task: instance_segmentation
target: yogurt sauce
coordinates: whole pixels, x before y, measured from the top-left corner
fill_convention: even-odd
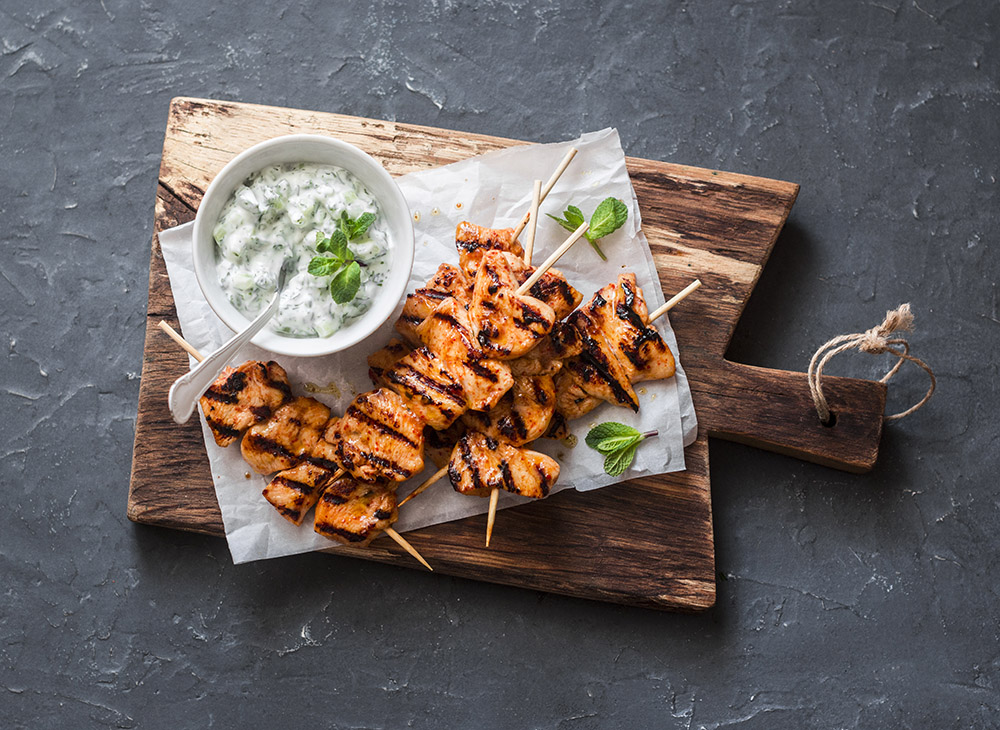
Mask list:
[[[300,163],[270,166],[253,175],[237,188],[223,209],[213,233],[216,244],[218,282],[236,309],[251,319],[266,307],[276,290],[278,274],[287,261],[288,271],[278,310],[269,326],[280,334],[302,337],[328,337],[369,310],[388,272],[391,263],[390,246],[386,223],[373,196],[355,176],[340,167]],[[337,305],[328,289],[333,276],[316,276],[307,272],[309,261],[318,254],[316,246],[317,232],[330,237],[343,210],[354,220],[369,211],[377,217],[366,233],[348,244],[361,269],[361,285],[353,301]]]

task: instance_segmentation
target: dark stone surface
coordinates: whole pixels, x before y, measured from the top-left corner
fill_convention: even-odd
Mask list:
[[[1000,104],[997,2],[981,0],[654,4],[452,3],[222,4],[109,0],[57,4],[6,0],[0,7],[0,325],[6,354],[0,375],[1,473],[6,508],[0,511],[0,726],[6,728],[177,727],[684,727],[991,727],[1000,724],[997,405],[998,264],[995,252]],[[812,351],[831,335],[874,326],[886,309],[911,300],[918,317],[912,348],[936,369],[940,390],[927,409],[887,429],[880,464],[870,476],[853,476],[723,442],[711,446],[720,592],[716,608],[700,616],[670,615],[567,599],[319,555],[234,567],[221,540],[134,526],[124,516],[141,356],[154,191],[168,101],[174,95],[195,95],[335,111],[546,141],[613,124],[630,154],[797,181],[803,192],[733,342],[734,360],[803,370]],[[925,381],[908,369],[891,386],[890,401],[899,408],[920,397]],[[834,365],[837,373],[877,378],[886,362],[856,354]]]

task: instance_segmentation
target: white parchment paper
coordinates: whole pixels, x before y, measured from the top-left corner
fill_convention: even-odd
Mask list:
[[[651,310],[665,302],[648,244],[641,230],[639,211],[616,130],[607,129],[564,143],[515,147],[426,171],[413,173],[396,179],[415,217],[416,254],[408,292],[426,283],[441,262],[458,263],[453,231],[461,219],[498,227],[515,225],[530,204],[532,179],[547,179],[571,145],[578,148],[579,153],[543,204],[542,213],[560,214],[571,203],[589,215],[606,196],[620,197],[630,208],[626,226],[600,242],[610,261],[604,262],[583,239],[556,265],[586,298],[626,270],[634,271]],[[687,380],[680,363],[676,340],[665,316],[656,323],[678,361],[676,378],[637,385],[641,406],[639,414],[606,403],[569,426],[579,442],[572,448],[562,442],[540,439],[533,446],[559,460],[562,472],[553,492],[570,487],[583,491],[638,477],[684,470],[683,446],[695,440],[697,425]],[[298,528],[284,520],[260,494],[267,480],[249,470],[236,444],[226,449],[217,446],[202,418],[204,438],[230,549],[236,563],[333,547],[306,524]],[[365,358],[392,338],[395,316],[374,335],[354,348],[323,358],[277,358],[288,373],[295,393],[304,395],[303,384],[314,384],[328,392],[310,393],[340,414],[356,395],[372,388]],[[193,270],[190,223],[162,232],[159,237],[184,337],[205,354],[221,346],[233,333],[212,313],[199,288]],[[402,532],[486,512],[488,500],[458,495],[446,478],[402,509],[396,529]],[[608,419],[630,424],[642,431],[657,429],[660,435],[643,443],[631,468],[619,478],[610,477],[603,470],[603,456],[585,446],[584,437],[592,426]],[[538,223],[534,260],[538,264],[568,236],[568,232],[543,215]],[[235,360],[275,358],[265,351],[248,344]],[[411,490],[435,469],[430,462],[426,472],[400,488],[401,496]],[[526,500],[503,492],[498,505],[502,509]]]

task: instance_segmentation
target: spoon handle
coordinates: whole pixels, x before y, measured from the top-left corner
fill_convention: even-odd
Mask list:
[[[243,331],[237,334],[221,347],[209,355],[193,369],[181,377],[171,386],[168,396],[168,405],[175,422],[182,424],[189,420],[202,394],[214,381],[223,367],[243,345],[249,341],[264,327],[277,311],[280,298],[280,289],[267,308]]]

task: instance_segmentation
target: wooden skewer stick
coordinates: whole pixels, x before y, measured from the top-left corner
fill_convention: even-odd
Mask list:
[[[524,251],[524,262],[530,266],[532,258],[533,248],[537,226],[537,218],[541,195],[541,180],[534,180],[533,199],[530,215],[530,223],[528,228],[526,245]],[[495,487],[491,490],[488,512],[485,542],[485,546],[489,547],[495,522],[499,495],[499,488]],[[554,260],[543,265],[543,272],[553,264]],[[529,288],[533,282],[529,279],[524,288]]]
[[[648,323],[650,324],[664,314],[670,310],[701,286],[700,280],[696,279],[651,314]]]
[[[570,148],[558,167],[543,187],[539,197],[539,202],[542,202],[547,196],[565,170],[578,152],[577,148]],[[526,225],[529,219],[537,216],[537,210],[533,213],[529,210],[522,218],[518,225],[515,227],[513,237],[516,240]]]
[[[430,571],[434,572],[433,569],[414,547],[396,531],[390,527],[386,527],[383,532],[392,539],[414,558]]]
[[[534,180],[532,204],[529,215],[531,224],[528,228],[527,237],[524,249],[524,262],[529,265],[532,259],[535,236],[537,225],[537,220],[538,212],[541,200],[541,180]]]
[[[565,242],[548,257],[543,264],[536,269],[533,273],[516,291],[516,295],[522,295],[528,292],[531,288],[544,274],[548,269],[552,267],[587,230],[590,225],[584,221],[569,237]]]
[[[167,323],[161,320],[157,326],[187,352],[200,362],[204,359],[200,352],[189,343]],[[412,545],[396,531],[390,527],[384,528],[384,533],[396,542],[406,551],[429,570],[434,570]],[[339,469],[330,481],[335,481],[346,474],[345,469]]]
[[[447,464],[426,480],[400,502],[397,506],[401,507],[407,502],[417,496],[438,481],[448,473],[448,466]]]
[[[204,361],[204,356],[195,348],[189,343],[165,321],[161,320],[157,326],[163,331],[181,347],[199,362]]]

